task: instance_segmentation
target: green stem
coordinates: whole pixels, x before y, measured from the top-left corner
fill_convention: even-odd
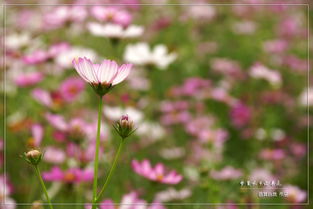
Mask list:
[[[39,169],[38,166],[34,166],[35,170],[40,182],[45,195],[47,200],[49,204],[50,209],[53,209],[53,207],[51,203],[50,199],[48,195],[48,193],[43,180]]]
[[[94,169],[94,173],[93,190],[93,200],[92,209],[96,209],[96,203],[95,205],[97,194],[97,187],[98,169],[98,160],[99,156],[100,138],[101,121],[102,105],[102,96],[100,96],[99,104],[98,109],[98,122],[97,129],[96,146],[95,154]]]
[[[119,145],[117,153],[115,156],[112,167],[111,168],[104,184],[99,194],[96,199],[96,202],[98,202],[100,197],[101,197],[105,190],[108,184],[109,183],[113,173],[114,173],[120,153],[123,147],[124,141],[124,139],[122,139]]]

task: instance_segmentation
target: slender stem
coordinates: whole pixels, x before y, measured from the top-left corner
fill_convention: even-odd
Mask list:
[[[102,96],[100,96],[99,104],[98,109],[98,122],[97,129],[96,146],[95,154],[94,169],[94,174],[93,191],[93,200],[92,209],[96,209],[96,203],[95,205],[97,194],[97,187],[98,169],[98,161],[99,155],[100,137],[101,122],[102,104]]]
[[[50,209],[53,209],[53,207],[51,203],[50,199],[48,195],[48,193],[43,180],[39,169],[38,166],[34,166],[35,170],[40,182],[45,195],[47,200],[49,204]]]
[[[120,153],[123,147],[124,141],[124,139],[122,139],[119,145],[118,150],[116,154],[111,168],[104,184],[98,196],[97,195],[96,202],[97,202],[104,192],[108,184],[109,183],[113,173],[114,173]]]

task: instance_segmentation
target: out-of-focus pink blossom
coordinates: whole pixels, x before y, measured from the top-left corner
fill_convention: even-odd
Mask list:
[[[175,190],[174,188],[170,187],[169,189],[159,192],[156,195],[155,200],[157,200],[161,202],[166,202],[176,200],[183,200],[191,196],[192,193],[190,189],[186,188],[179,190]]]
[[[49,92],[45,90],[37,88],[32,91],[32,97],[38,102],[48,107],[52,107],[53,105],[53,101],[51,96]]]
[[[285,153],[284,150],[280,149],[263,149],[260,153],[260,158],[264,159],[265,160],[281,160],[285,157]]]
[[[61,96],[65,101],[70,102],[74,101],[83,90],[84,90],[85,84],[81,79],[74,77],[69,77],[71,78],[67,78],[61,85],[59,91],[61,95]]]
[[[44,155],[44,159],[47,163],[48,162],[55,164],[60,164],[64,162],[66,157],[64,151],[60,149],[53,147],[48,147],[46,148],[45,149]]]
[[[286,40],[280,39],[276,39],[278,40],[273,40],[267,41],[263,43],[263,47],[264,51],[268,52],[269,53],[282,53],[286,51],[288,47],[288,42]]]
[[[296,186],[291,185],[287,185],[283,187],[283,191],[285,192],[287,196],[286,198],[289,202],[296,203],[300,203],[305,201],[307,197],[307,193]]]
[[[249,107],[242,103],[236,103],[232,108],[230,112],[231,119],[233,124],[237,127],[242,127],[248,124],[251,118],[251,111]]]
[[[275,70],[271,70],[263,65],[258,63],[254,65],[253,65],[250,70],[250,76],[257,79],[264,79],[269,82],[269,83],[275,87],[280,87],[282,82],[282,80],[281,76],[279,72]]]
[[[123,27],[123,26],[119,24],[107,23],[103,25],[95,22],[90,22],[92,23],[88,23],[87,27],[91,34],[95,36],[106,37],[114,39],[125,39],[134,38],[138,37],[142,35],[144,31],[144,27],[137,25],[130,25],[126,27]]]
[[[34,124],[34,126],[33,124],[31,128],[32,134],[32,136],[34,140],[34,144],[36,147],[40,147],[38,146],[40,145],[43,138],[44,131],[42,125],[38,124]]]
[[[107,199],[105,200],[100,203],[99,204],[99,209],[116,209],[115,205],[113,201],[109,199]],[[86,204],[85,207],[85,209],[92,209],[92,205],[90,204]],[[130,205],[132,208],[134,207]],[[123,205],[122,207],[124,207]],[[128,208],[128,205],[127,206]]]
[[[31,86],[36,84],[42,81],[44,77],[42,73],[40,72],[31,72],[29,73],[21,74],[17,76],[14,80],[14,81],[17,86],[24,87]]]
[[[65,171],[63,171],[58,167],[53,167],[50,171],[42,173],[43,179],[47,181],[53,181],[69,183],[89,182],[93,180],[93,171],[90,169],[85,169],[85,170],[77,168],[71,168]]]
[[[242,172],[238,169],[236,169],[230,166],[226,166],[226,167],[219,171],[214,171],[216,170],[211,171],[211,177],[217,180],[226,180],[237,179],[242,176]]]
[[[167,173],[166,174],[165,168],[163,164],[159,163],[154,167],[152,167],[149,160],[146,159],[141,162],[136,161],[138,160],[133,160],[132,163],[132,167],[135,172],[140,175],[153,181],[155,181],[166,184],[177,184],[181,181],[183,177],[182,176],[178,174],[173,170]]]
[[[206,20],[206,21],[210,20],[215,17],[216,13],[216,10],[214,6],[206,5],[207,6],[195,5],[194,6],[190,6],[186,7],[187,11],[186,12],[187,16],[195,19],[199,21],[202,21]]]
[[[123,26],[127,26],[131,23],[132,19],[132,17],[130,13],[125,10],[123,10],[118,7],[109,7],[95,6],[91,8],[91,13],[97,20],[107,22],[112,22],[116,24],[119,24]]]
[[[50,11],[46,12],[46,13],[43,18],[43,28],[48,29],[54,29],[62,26],[67,23],[74,22],[81,22],[85,20],[87,16],[87,12],[85,7],[81,6],[59,6],[55,8],[54,8]]]
[[[283,58],[283,64],[289,67],[292,71],[301,72],[307,72],[308,70],[308,61],[305,59],[301,59],[293,55],[289,55]]]
[[[55,114],[47,113],[46,112],[45,117],[50,124],[57,129],[63,131],[67,130],[68,126],[68,125],[65,120],[63,116]]]
[[[57,130],[53,132],[52,135],[55,140],[59,142],[64,142],[66,139],[66,134],[62,131]]]
[[[247,21],[249,20],[245,21],[242,21],[234,23],[232,29],[234,33],[239,34],[251,35],[252,34],[255,32],[257,27],[256,26],[255,22],[251,21]]]
[[[22,58],[24,62],[25,63],[31,65],[43,63],[45,61],[49,58],[49,56],[47,52],[43,50],[39,50],[32,52],[33,53],[27,55]]]
[[[1,209],[14,209],[16,208],[16,204],[15,200],[10,197],[13,191],[13,187],[11,183],[9,182],[8,177],[9,176],[0,175],[0,188],[1,200],[0,198]],[[5,202],[3,201],[4,199],[6,204],[2,204]]]
[[[186,79],[182,86],[175,87],[172,89],[172,93],[176,96],[191,96],[196,97],[200,99],[204,97],[208,96],[208,91],[211,86],[211,82],[208,80],[203,79],[198,77],[193,77]]]
[[[292,154],[299,158],[301,158],[305,156],[307,151],[307,147],[304,144],[300,143],[295,143],[297,142],[293,143],[290,145],[290,149]]]
[[[62,43],[58,43],[51,45],[49,49],[45,50],[39,50],[33,51],[33,52],[22,57],[22,59],[26,64],[33,65],[40,64],[46,61],[55,57],[61,53],[66,51],[70,48],[68,43],[64,42],[60,42]]]
[[[164,113],[161,118],[162,123],[168,125],[176,124],[181,123],[185,123],[192,118],[191,117],[191,116],[187,109],[189,106],[189,104],[187,102],[183,101],[178,101],[176,102],[163,102],[161,105],[161,111]]]
[[[287,37],[292,37],[300,35],[304,33],[304,29],[302,29],[301,25],[301,21],[299,17],[295,16],[294,17],[290,16],[286,17],[288,18],[283,19],[279,25],[278,29],[278,33],[282,36]]]
[[[62,42],[58,43],[51,45],[48,51],[48,53],[50,57],[54,57],[70,49],[70,45],[66,42]]]
[[[211,66],[213,70],[222,74],[227,77],[237,79],[241,79],[243,78],[243,74],[240,67],[239,63],[235,61],[229,59],[221,58],[216,58],[211,61]]]
[[[139,198],[137,193],[136,192],[132,192],[123,196],[121,203],[121,207],[118,209],[127,209],[130,205],[132,206],[131,209],[165,209],[163,205],[162,204],[158,202],[154,202],[149,205],[144,200],[140,199]]]

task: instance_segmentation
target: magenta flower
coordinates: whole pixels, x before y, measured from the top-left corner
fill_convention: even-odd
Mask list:
[[[244,126],[248,124],[250,122],[252,115],[251,110],[249,107],[242,103],[236,103],[232,108],[230,114],[232,122],[235,126],[239,128]]]
[[[37,84],[37,83],[41,82],[44,77],[42,73],[40,72],[29,72],[31,73],[22,74],[17,76],[14,80],[14,81],[16,85],[21,87],[25,87]]]
[[[83,81],[80,79],[75,77],[71,77],[71,78],[66,79],[61,85],[59,90],[62,98],[66,101],[69,102],[74,101],[77,97],[84,89],[85,85]]]
[[[49,181],[59,181],[69,183],[88,182],[92,180],[93,180],[93,171],[89,169],[81,170],[83,169],[75,168],[71,168],[65,171],[63,171],[58,167],[54,167],[48,172],[43,172],[43,176],[44,180]]]
[[[157,165],[153,168],[150,163],[149,160],[146,159],[141,162],[136,161],[138,160],[133,160],[132,163],[132,167],[134,171],[138,174],[147,178],[153,181],[155,181],[166,184],[175,184],[179,183],[182,179],[182,176],[178,174],[173,170],[166,174],[165,171],[164,165],[160,163],[156,164]]]
[[[75,59],[72,62],[76,70],[81,77],[92,86],[95,91],[101,96],[107,93],[111,88],[113,86],[121,82],[127,78],[133,65],[129,64],[124,64],[120,66],[114,61],[109,60],[105,60],[100,64],[93,64],[90,59],[85,58],[81,58]]]

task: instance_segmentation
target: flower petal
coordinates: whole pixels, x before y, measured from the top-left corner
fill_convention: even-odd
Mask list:
[[[118,66],[116,62],[115,61],[105,60],[104,60],[98,69],[98,73],[97,73],[99,77],[100,82],[103,83],[111,84],[113,79],[115,78],[118,72]]]
[[[129,74],[132,67],[132,64],[123,64],[118,70],[118,72],[112,83],[112,85],[115,85],[121,82],[126,79]]]

